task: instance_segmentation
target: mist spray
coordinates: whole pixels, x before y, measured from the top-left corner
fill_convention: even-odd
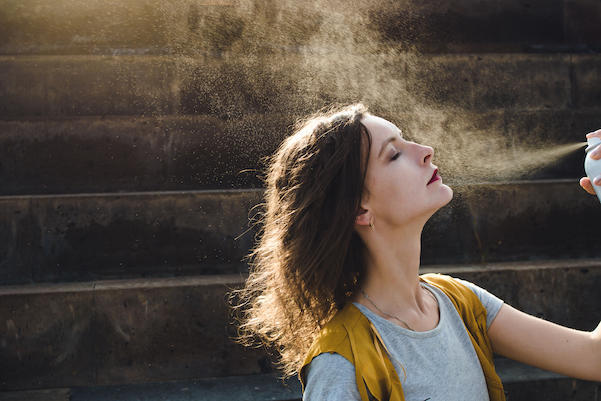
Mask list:
[[[601,145],[601,138],[597,137],[592,137],[587,139],[588,145],[586,149],[585,148],[586,156],[584,165],[586,174],[592,183],[594,178],[601,175],[601,159],[595,160],[591,158],[590,153],[593,149],[600,145]],[[597,195],[601,203],[601,186],[599,185],[592,184]]]

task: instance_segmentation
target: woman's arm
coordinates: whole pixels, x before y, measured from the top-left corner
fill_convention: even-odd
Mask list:
[[[585,380],[601,381],[601,322],[593,332],[579,331],[550,322],[522,312],[504,303],[489,329],[488,333],[495,353],[542,369]]]

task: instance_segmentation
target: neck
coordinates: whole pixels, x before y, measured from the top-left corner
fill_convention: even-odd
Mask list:
[[[365,256],[366,266],[366,275],[363,281],[362,288],[379,308],[390,313],[395,313],[400,310],[410,314],[420,314],[425,312],[425,297],[424,292],[420,290],[419,279],[419,273],[421,250],[421,233],[424,225],[415,225],[414,227],[406,226],[392,234],[386,234],[380,226],[366,241],[367,251]]]

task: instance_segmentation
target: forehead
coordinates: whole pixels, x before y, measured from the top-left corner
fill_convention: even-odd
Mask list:
[[[375,144],[381,143],[389,137],[393,135],[397,135],[401,134],[400,129],[395,125],[389,121],[379,117],[367,114],[361,119],[361,123],[365,126],[370,133]]]

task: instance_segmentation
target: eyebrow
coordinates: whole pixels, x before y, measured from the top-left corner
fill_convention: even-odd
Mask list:
[[[388,143],[392,142],[398,139],[398,137],[397,136],[394,136],[387,138],[384,142],[378,155],[378,158],[380,158],[382,154]],[[402,133],[403,132],[399,131],[399,135],[401,136],[402,139]]]

